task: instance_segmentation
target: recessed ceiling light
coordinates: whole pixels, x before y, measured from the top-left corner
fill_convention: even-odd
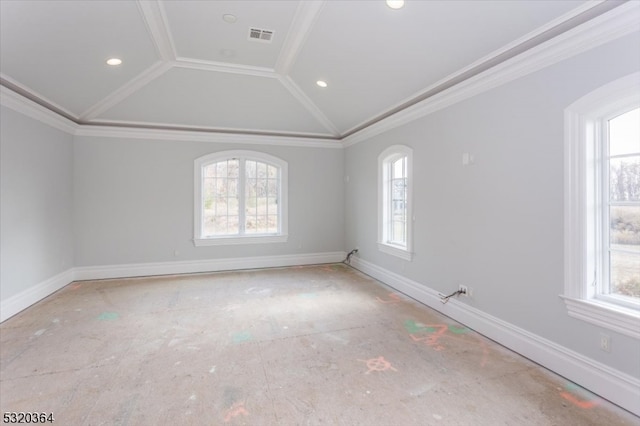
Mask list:
[[[122,64],[122,60],[118,58],[111,58],[107,60],[106,63],[111,66],[116,66]]]
[[[224,14],[223,17],[222,17],[225,22],[230,23],[234,23],[237,21],[237,17],[235,15],[231,14]]]
[[[386,0],[386,5],[392,9],[399,9],[403,7],[405,2],[403,1],[405,0]]]
[[[326,82],[322,80],[318,80],[316,83],[319,87],[324,88],[326,88],[328,86],[327,82]]]

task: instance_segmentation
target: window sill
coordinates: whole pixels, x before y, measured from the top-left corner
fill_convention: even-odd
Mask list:
[[[255,244],[270,243],[278,243],[287,242],[288,235],[281,235],[250,236],[238,236],[203,238],[196,238],[193,240],[195,247],[204,246],[229,245]]]
[[[410,251],[393,246],[386,244],[382,243],[378,243],[379,250],[383,252],[400,258],[407,261],[412,261],[412,254]]]
[[[597,300],[584,300],[572,298],[560,295],[567,307],[569,316],[603,327],[640,340],[640,312],[632,309]]]

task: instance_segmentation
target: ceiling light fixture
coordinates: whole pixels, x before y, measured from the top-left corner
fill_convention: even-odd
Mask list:
[[[237,21],[237,17],[235,15],[231,14],[224,14],[222,17],[225,22],[230,23],[234,23]]]
[[[326,82],[322,80],[318,80],[316,83],[318,87],[324,88],[328,87],[328,86],[327,82]]]
[[[386,3],[389,8],[394,9],[401,9],[404,5],[404,0],[386,0]]]
[[[111,66],[117,66],[121,64],[122,64],[122,60],[118,58],[111,58],[107,60],[106,63]]]

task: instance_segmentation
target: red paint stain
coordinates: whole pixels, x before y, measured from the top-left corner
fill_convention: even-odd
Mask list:
[[[383,356],[379,356],[378,358],[374,358],[367,360],[357,360],[366,363],[369,370],[364,374],[368,374],[372,371],[385,371],[390,369],[394,371],[398,371],[386,360],[385,360]]]
[[[416,337],[412,334],[410,336],[413,341],[419,342],[423,342],[437,351],[441,351],[445,349],[445,347],[437,343],[437,339],[433,339],[433,336],[420,337]]]
[[[387,304],[392,304],[405,302],[406,301],[402,300],[400,295],[396,293],[389,293],[388,298],[390,299],[388,300],[384,300],[379,297],[375,297],[380,303]]]
[[[469,330],[465,328],[460,328],[453,326],[449,326],[445,324],[425,325],[411,322],[415,326],[408,328],[410,338],[414,341],[423,343],[437,351],[441,351],[446,348],[441,343],[442,338],[457,340],[462,342],[466,345],[476,345],[481,347],[482,351],[482,358],[480,364],[484,368],[488,361],[489,349],[484,341],[476,341],[465,338],[459,336],[467,334]],[[416,331],[419,324],[419,330],[420,331]],[[430,333],[425,335],[424,333]]]
[[[238,403],[234,403],[230,408],[225,415],[224,420],[225,424],[231,421],[231,419],[236,417],[240,415],[245,415],[246,417],[249,413],[246,410],[244,406],[244,402],[240,402]]]
[[[568,392],[561,392],[560,395],[565,399],[571,402],[575,405],[581,408],[585,409],[589,409],[597,405],[597,401],[591,401],[581,400],[576,397],[572,394]]]
[[[439,342],[441,337],[447,332],[449,326],[441,324],[435,325],[424,325],[425,328],[435,329],[437,331],[416,338],[414,334],[409,334],[413,341],[422,342],[438,351],[445,349]]]

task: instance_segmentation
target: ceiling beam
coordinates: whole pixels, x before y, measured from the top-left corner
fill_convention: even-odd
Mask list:
[[[282,84],[316,119],[319,122],[335,137],[341,137],[340,132],[337,128],[325,115],[296,83],[288,76],[281,76],[279,79]]]
[[[311,1],[300,1],[287,35],[284,41],[275,66],[275,72],[283,76],[289,74],[296,60],[298,55],[319,15],[325,3],[325,0],[313,0]]]
[[[87,122],[92,120],[101,114],[122,101],[158,77],[162,75],[167,71],[172,68],[172,63],[168,62],[158,61],[153,64],[145,70],[116,90],[92,106],[81,114],[79,118],[79,122]]]
[[[156,1],[146,1],[138,0],[136,3],[144,21],[150,36],[155,46],[160,59],[166,61],[172,61],[176,59],[177,54],[173,40],[170,33],[168,23],[164,9],[160,3]]]

